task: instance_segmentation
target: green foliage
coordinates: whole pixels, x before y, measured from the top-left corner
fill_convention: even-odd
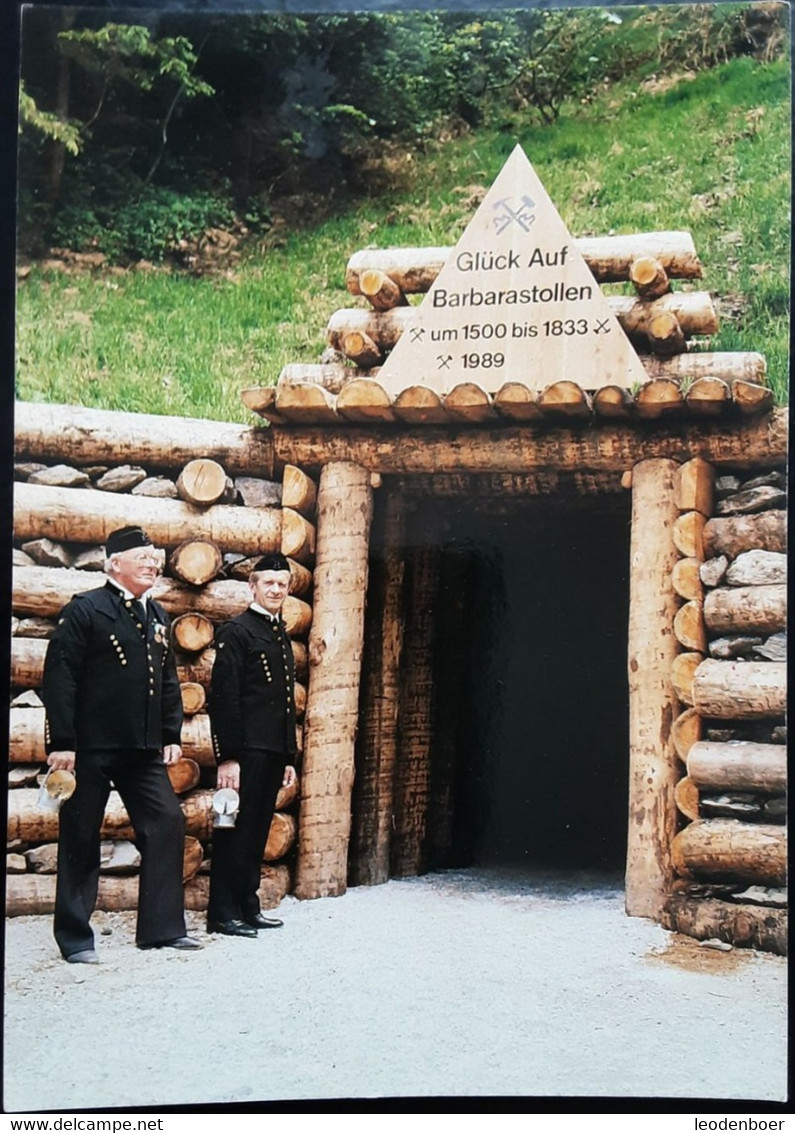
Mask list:
[[[55,114],[39,109],[34,99],[26,90],[23,81],[20,85],[19,102],[20,115],[19,124],[20,134],[26,126],[31,127],[43,137],[61,143],[69,153],[75,156],[80,152],[82,142],[79,125],[72,121],[59,119]]]
[[[152,40],[148,27],[110,23],[97,30],[85,29],[60,32],[58,38],[63,46],[64,53],[82,67],[98,76],[104,85],[120,81],[144,91],[152,90],[158,79],[166,78],[177,86],[181,93],[188,98],[214,93],[212,86],[192,74],[198,58],[190,40],[183,36],[169,37]]]
[[[226,200],[208,193],[181,194],[162,187],[147,186],[119,207],[93,209],[78,205],[68,205],[61,210],[50,232],[55,245],[80,250],[90,248],[100,251],[116,262],[144,260],[159,263],[179,250],[180,243],[199,240],[209,227],[230,227],[236,223],[235,212]]]
[[[61,275],[34,267],[18,291],[19,389],[23,398],[247,421],[238,393],[243,386],[273,383],[286,362],[317,360],[325,345],[324,329],[331,313],[351,302],[343,281],[347,257],[364,246],[443,245],[456,241],[478,204],[473,187],[487,188],[517,141],[522,144],[567,225],[575,235],[689,228],[704,268],[704,280],[693,283],[712,292],[718,307],[721,327],[710,343],[711,349],[759,351],[767,357],[769,382],[779,402],[786,402],[789,352],[789,200],[790,178],[789,70],[785,61],[764,65],[751,58],[740,58],[689,79],[614,84],[586,103],[564,103],[554,126],[546,126],[520,110],[505,109],[501,123],[412,152],[410,188],[363,200],[314,226],[274,229],[283,235],[251,253],[230,278],[198,279],[167,271]]]

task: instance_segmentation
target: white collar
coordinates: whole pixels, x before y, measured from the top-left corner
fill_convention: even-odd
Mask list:
[[[249,608],[254,611],[268,618],[274,626],[278,626],[279,622],[279,615],[276,615],[267,610],[256,602],[252,602]]]
[[[108,577],[107,581],[116,589],[121,593],[122,597],[126,600],[136,600],[133,594],[125,588],[120,585],[115,579]],[[137,599],[137,600],[141,602],[146,610],[147,601],[151,593],[151,588]]]

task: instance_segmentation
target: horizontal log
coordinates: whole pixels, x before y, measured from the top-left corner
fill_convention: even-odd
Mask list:
[[[392,399],[388,392],[376,381],[370,378],[358,378],[347,382],[337,397],[336,410],[339,416],[344,420],[356,423],[365,423],[373,421],[390,422],[396,420],[392,405]]]
[[[211,453],[231,475],[248,474],[273,478],[272,439],[269,430],[199,419],[123,412],[64,405],[20,401],[15,404],[15,451],[19,460],[35,459],[47,462],[72,461],[83,466],[127,463],[140,464],[149,469],[176,470],[198,455]]]
[[[197,507],[203,508],[218,503],[226,493],[227,485],[227,473],[223,466],[216,461],[206,457],[199,457],[189,461],[181,470],[176,482],[177,494],[185,501]]]
[[[700,279],[702,271],[690,232],[678,232],[658,232],[596,237],[581,237],[573,240],[574,246],[582,255],[596,279],[601,282],[629,281],[632,263],[640,257],[655,258],[670,278]],[[346,286],[352,294],[360,295],[360,273],[370,270],[382,271],[405,293],[421,293],[428,291],[454,249],[438,247],[366,249],[351,255],[346,268]]]
[[[734,879],[782,885],[786,878],[787,863],[786,834],[782,827],[769,824],[757,824],[728,819],[700,820],[688,824],[674,839],[671,848],[674,868],[681,877],[707,877],[715,879]]]
[[[732,393],[729,384],[722,379],[712,376],[706,376],[695,380],[685,393],[685,401],[688,411],[693,415],[714,417],[719,415],[732,403]]]
[[[275,508],[256,509],[218,504],[201,511],[181,501],[25,484],[17,484],[13,506],[15,529],[18,538],[31,538],[39,535],[81,543],[103,543],[111,531],[130,524],[143,526],[154,544],[163,547],[173,547],[188,539],[207,539],[216,543],[221,550],[253,554],[280,549],[282,531],[281,512]]]
[[[214,625],[205,615],[192,611],[173,618],[171,629],[172,640],[177,649],[191,654],[202,652],[214,642]]]
[[[639,354],[640,360],[649,377],[666,377],[693,383],[701,379],[715,378],[729,383],[738,380],[763,386],[766,378],[766,361],[763,354],[755,352],[719,352],[692,350],[687,353],[667,358],[649,354]],[[323,385],[331,394],[338,394],[345,383],[353,378],[377,378],[379,367],[363,370],[339,363],[289,364],[283,368],[279,379],[280,383],[302,384],[308,382]]]
[[[217,545],[209,539],[191,539],[182,542],[172,553],[169,559],[169,572],[182,581],[195,586],[203,585],[215,578],[220,572],[222,565],[222,555]]]
[[[198,785],[200,777],[200,769],[196,761],[183,757],[174,763],[167,765],[168,776],[175,794],[181,795],[194,788]]]
[[[10,792],[7,819],[7,840],[18,838],[28,843],[41,843],[57,841],[59,820],[56,812],[40,810],[37,805],[38,790],[21,788]],[[213,813],[211,807],[212,791],[195,790],[178,799],[186,821],[185,834],[206,841],[211,835]],[[101,827],[101,838],[133,840],[134,833],[126,811],[117,792],[111,791]]]
[[[709,558],[724,555],[733,560],[741,553],[756,549],[781,553],[786,552],[787,538],[787,513],[781,509],[753,515],[709,519],[704,527],[703,538],[705,555]]]
[[[766,412],[774,405],[774,395],[772,390],[760,384],[739,379],[735,379],[731,384],[731,393],[733,401],[743,415],[755,415]]]
[[[640,387],[635,398],[635,413],[643,420],[656,420],[664,416],[678,415],[684,410],[684,398],[678,382],[669,378],[651,378]]]
[[[408,301],[399,287],[386,273],[379,269],[366,269],[358,273],[357,279],[359,292],[368,300],[373,308],[377,310],[385,310],[397,306],[406,305]]]
[[[707,718],[734,720],[749,720],[784,717],[786,707],[786,662],[725,661],[705,659],[697,668],[692,681],[692,703],[701,715]]]
[[[720,743],[705,740],[694,743],[687,753],[687,773],[701,789],[712,791],[734,790],[776,793],[785,791],[787,786],[787,754],[784,745],[741,742]]]
[[[482,424],[494,420],[497,416],[492,397],[489,393],[473,382],[460,383],[448,392],[444,398],[444,408],[451,420]]]
[[[788,918],[786,910],[707,898],[691,897],[684,893],[674,893],[666,901],[665,911],[667,922],[672,930],[699,940],[719,939],[736,947],[750,947],[784,956],[788,953]]]
[[[655,256],[642,255],[633,260],[629,269],[629,278],[641,298],[648,299],[654,299],[670,291],[670,280],[668,274],[663,266]]]
[[[288,465],[283,469],[282,480],[282,506],[298,513],[306,518],[310,518],[314,515],[316,504],[317,488],[315,482],[301,469],[292,465]]]
[[[184,714],[189,717],[205,710],[207,701],[206,692],[203,686],[197,682],[185,682],[180,684],[180,691]]]
[[[12,572],[12,607],[20,613],[56,617],[67,602],[76,594],[104,584],[104,576],[79,571],[37,567],[19,568]],[[215,623],[232,618],[247,608],[251,599],[251,592],[247,583],[233,580],[214,582],[197,591],[176,580],[161,577],[154,584],[152,595],[166,610],[172,618],[187,612],[201,613]],[[288,633],[297,636],[305,636],[311,623],[311,607],[300,599],[288,595],[283,608],[283,615]]]
[[[317,427],[274,430],[274,451],[278,461],[316,470],[331,461],[350,461],[380,473],[510,472],[526,473],[540,468],[577,471],[584,469],[625,471],[644,458],[670,458],[682,461],[699,455],[717,466],[745,469],[780,467],[787,457],[787,411],[779,409],[763,420],[750,418],[726,428],[712,421],[660,424],[648,432],[620,424],[605,424],[595,429],[568,428],[529,424],[521,426],[504,425],[496,429],[440,428],[427,425],[414,428],[363,428],[354,426],[334,431]],[[396,414],[402,396],[395,399]]]
[[[674,619],[674,633],[677,640],[684,650],[705,653],[707,647],[702,602],[694,600],[686,603],[677,610]]]
[[[706,521],[705,517],[699,512],[695,511],[683,512],[675,521],[671,532],[673,543],[682,556],[689,558],[694,558],[700,561],[704,559],[703,532]]]
[[[740,634],[759,634],[766,636],[785,629],[787,620],[787,589],[785,584],[713,589],[709,592],[704,601],[704,619],[707,627],[714,636],[729,633]]]
[[[678,700],[682,703],[690,706],[694,705],[693,683],[696,671],[703,661],[703,655],[699,652],[684,652],[677,655],[674,659],[671,670],[671,682]]]
[[[285,856],[293,846],[297,832],[297,819],[293,816],[275,810],[264,851],[263,860],[269,862],[275,861]]]
[[[630,336],[647,335],[650,323],[659,315],[673,315],[684,337],[688,338],[694,335],[712,335],[719,329],[717,315],[709,292],[672,292],[650,302],[645,301],[635,296],[607,296],[608,304],[624,330]]]

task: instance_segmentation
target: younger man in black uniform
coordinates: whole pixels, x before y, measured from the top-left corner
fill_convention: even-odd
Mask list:
[[[68,962],[98,963],[90,921],[96,903],[100,861],[100,829],[111,785],[117,789],[132,821],[141,858],[136,940],[139,947],[202,948],[198,941],[186,936],[182,882],[184,819],[165,767],[181,757],[182,704],[173,653],[169,645],[169,618],[148,593],[158,574],[158,563],[150,539],[140,527],[126,527],[109,534],[106,544],[106,586],[76,595],[62,612],[47,651],[43,678],[48,766],[76,772],[76,790],[61,807],[54,930],[61,953]]]
[[[253,601],[247,610],[219,628],[209,704],[214,749],[218,765],[218,788],[235,788],[241,797],[235,827],[215,830],[212,852],[207,930],[233,936],[255,937],[258,929],[281,927],[282,921],[261,915],[258,892],[263,854],[280,785],[291,786],[297,774],[288,761],[296,751],[293,653],[280,613],[290,586],[289,561],[279,552],[261,557],[249,578]]]

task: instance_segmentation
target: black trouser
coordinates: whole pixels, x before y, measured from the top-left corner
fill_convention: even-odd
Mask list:
[[[255,917],[261,911],[258,895],[263,855],[273,815],[277,795],[283,779],[287,755],[270,751],[250,751],[240,756],[240,806],[234,827],[214,829],[211,862],[209,899],[207,918],[209,924],[232,920],[245,920]]]
[[[55,938],[64,957],[94,947],[94,937],[89,923],[96,903],[100,862],[100,829],[111,785],[118,790],[134,828],[136,844],[141,854],[136,938],[137,944],[153,944],[185,936],[182,870],[184,851],[184,817],[159,752],[127,750],[110,752],[78,752],[76,763],[76,788],[73,796],[61,806],[54,927]]]

